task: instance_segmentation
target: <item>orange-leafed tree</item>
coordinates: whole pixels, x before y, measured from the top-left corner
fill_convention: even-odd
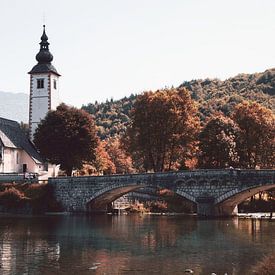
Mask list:
[[[253,102],[244,101],[236,106],[233,116],[234,121],[238,124],[241,131],[240,139],[238,143],[240,159],[240,163],[241,167],[248,168],[254,168],[258,166],[262,168],[273,168],[275,161],[275,116],[272,110],[266,108],[259,103]]]
[[[138,96],[133,108],[131,115],[132,123],[127,130],[127,136],[125,140],[125,145],[140,169],[158,171],[177,169],[185,166],[184,160],[188,154],[186,148],[195,142],[200,126],[200,122],[197,113],[197,109],[195,104],[191,98],[189,93],[185,88],[173,89],[169,89],[159,90],[155,92],[145,92]]]
[[[112,138],[108,138],[105,142],[105,149],[108,153],[109,156],[115,167],[115,173],[120,174],[128,173],[132,173],[135,171],[133,167],[132,160],[132,159],[126,152],[124,148],[121,144],[121,141],[119,137],[114,137]]]
[[[199,160],[199,168],[217,168],[236,167],[239,161],[239,157],[237,149],[237,140],[240,132],[239,128],[233,120],[221,114],[217,114],[208,119],[199,136],[199,144],[200,152],[198,160]]]
[[[92,116],[84,111],[62,104],[57,107],[56,111],[50,111],[38,126],[38,127],[34,135],[34,143],[43,157],[51,163],[56,164],[60,164],[61,168],[64,170],[69,177],[72,173],[72,169],[77,169],[81,168],[83,163],[87,161],[93,161],[95,158],[95,151],[97,144],[96,128]]]
[[[94,162],[93,161],[93,165],[97,174],[112,174],[116,173],[116,169],[115,165],[112,160],[105,147],[106,143],[105,141],[99,141],[98,145],[96,149],[96,158]]]

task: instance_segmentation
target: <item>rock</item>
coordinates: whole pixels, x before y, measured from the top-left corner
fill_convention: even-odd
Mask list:
[[[185,273],[188,273],[193,274],[195,272],[191,269],[187,269],[186,268]]]

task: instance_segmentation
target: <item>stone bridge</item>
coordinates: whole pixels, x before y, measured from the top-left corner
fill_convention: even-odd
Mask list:
[[[49,183],[53,188],[55,197],[61,204],[66,212],[87,212],[105,210],[108,204],[125,194],[136,190],[143,187],[166,188],[196,204],[198,216],[224,216],[233,215],[237,205],[246,199],[259,192],[267,190],[275,187],[275,170],[250,170],[226,169],[224,170],[201,170],[170,172],[103,176],[66,177],[50,178]]]

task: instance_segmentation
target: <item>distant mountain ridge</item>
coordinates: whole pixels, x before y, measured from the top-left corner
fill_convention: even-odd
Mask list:
[[[28,123],[28,105],[29,97],[27,94],[23,93],[16,93],[4,92],[0,91],[0,117],[13,120],[20,122]]]

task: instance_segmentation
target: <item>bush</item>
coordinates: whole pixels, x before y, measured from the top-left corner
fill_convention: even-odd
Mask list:
[[[6,209],[23,209],[24,207],[31,208],[31,212],[35,214],[43,213],[46,211],[61,211],[62,209],[60,205],[56,201],[53,196],[51,187],[47,184],[28,184],[6,183],[0,185],[0,206],[2,206],[2,211],[6,212]]]
[[[21,205],[27,202],[29,198],[25,197],[24,193],[20,191],[13,187],[9,187],[11,188],[6,188],[4,191],[0,192],[0,203],[2,206],[9,207],[16,207]]]

